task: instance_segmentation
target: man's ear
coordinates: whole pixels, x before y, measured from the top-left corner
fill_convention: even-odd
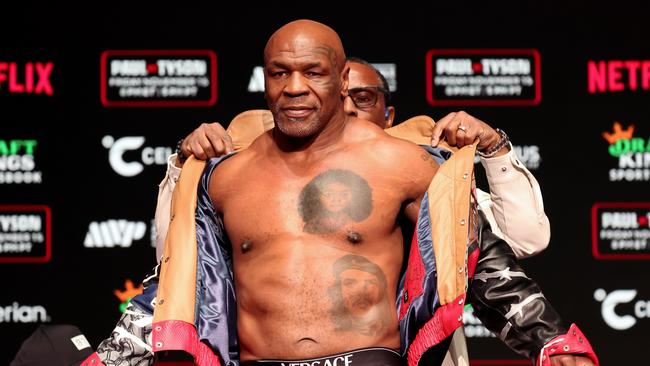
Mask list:
[[[394,106],[389,106],[386,108],[385,117],[385,128],[389,128],[392,127],[394,121],[395,115],[395,110]]]
[[[346,61],[343,69],[340,76],[341,80],[341,95],[342,99],[346,98],[348,96],[349,82],[349,73],[350,69],[348,61]]]

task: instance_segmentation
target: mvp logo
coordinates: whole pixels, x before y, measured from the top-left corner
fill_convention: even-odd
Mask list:
[[[89,226],[88,232],[84,241],[84,247],[93,248],[103,247],[112,248],[117,246],[126,248],[131,246],[132,242],[143,238],[146,231],[146,224],[143,222],[138,222],[123,220],[109,220],[101,222],[91,222]]]

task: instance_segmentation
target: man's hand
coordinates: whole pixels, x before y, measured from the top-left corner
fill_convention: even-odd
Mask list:
[[[180,148],[182,154],[184,158],[194,155],[197,159],[204,160],[224,155],[233,152],[233,147],[231,138],[223,127],[218,122],[213,123],[203,123],[195,130],[186,137],[183,141]]]
[[[435,147],[443,138],[451,146],[461,147],[472,144],[478,137],[480,141],[477,147],[479,150],[484,151],[496,145],[500,139],[499,133],[489,125],[463,111],[458,112],[453,112],[436,122],[433,132],[431,142],[431,146]],[[498,152],[495,156],[503,155],[509,151],[506,147]]]
[[[587,357],[580,356],[574,355],[556,355],[550,357],[551,366],[594,366],[595,364]]]

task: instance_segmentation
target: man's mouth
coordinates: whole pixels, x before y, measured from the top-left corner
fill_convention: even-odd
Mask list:
[[[283,108],[282,110],[285,115],[290,118],[303,118],[307,116],[314,111],[313,110],[313,109],[306,106],[293,106],[291,107]]]

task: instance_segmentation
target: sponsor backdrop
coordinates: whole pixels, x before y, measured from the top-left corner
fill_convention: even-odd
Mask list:
[[[650,255],[650,109],[650,47],[643,8],[628,9],[624,17],[602,14],[588,5],[557,8],[521,4],[511,9],[481,8],[492,4],[422,6],[402,4],[345,10],[291,11],[291,3],[261,8],[254,5],[228,12],[216,4],[179,9],[159,5],[138,9],[110,4],[95,12],[77,13],[81,9],[27,8],[4,12],[0,50],[0,345],[0,365],[10,362],[22,342],[41,324],[71,323],[80,327],[93,347],[108,336],[128,300],[140,290],[139,283],[155,262],[153,215],[158,185],[177,140],[205,121],[227,122],[245,109],[264,108],[262,51],[270,32],[291,19],[306,17],[320,20],[338,29],[349,55],[362,57],[377,65],[389,80],[399,121],[422,113],[437,119],[460,108],[509,133],[521,161],[534,173],[542,187],[545,208],[552,225],[552,241],[546,252],[522,262],[568,322],[576,322],[586,332],[604,364],[636,364],[644,358],[650,327],[650,289],[647,284]],[[496,340],[466,308],[465,323],[473,365],[528,364]],[[481,166],[477,165],[479,183],[487,189]]]

